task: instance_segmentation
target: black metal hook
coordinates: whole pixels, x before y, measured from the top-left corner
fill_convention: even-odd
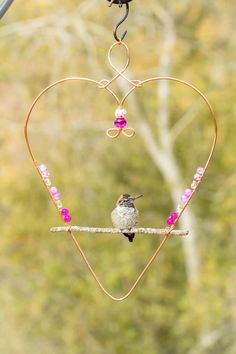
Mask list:
[[[132,0],[125,1],[119,0],[112,0],[109,6],[110,7],[115,3],[119,5],[120,9],[125,3],[126,7],[126,11],[125,15],[118,23],[115,27],[114,31],[113,32],[114,37],[117,42],[119,42],[123,41],[127,33],[127,30],[124,31],[120,39],[117,34],[118,29],[122,23],[126,20],[129,14],[129,6],[128,2]]]
[[[108,6],[110,7],[114,4],[118,4],[120,8],[121,6],[122,8],[122,4],[125,4],[132,1],[133,0],[107,0],[112,3]]]

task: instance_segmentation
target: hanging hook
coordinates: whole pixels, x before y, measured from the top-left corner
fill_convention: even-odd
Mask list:
[[[118,29],[122,23],[126,20],[129,14],[129,6],[128,2],[131,1],[132,0],[126,0],[127,2],[121,1],[123,0],[115,1],[117,0],[112,0],[109,6],[110,7],[115,3],[119,5],[119,7],[122,7],[125,2],[126,7],[126,11],[125,15],[118,23],[115,27],[114,31],[113,32],[114,37],[117,42],[119,42],[123,41],[127,33],[127,30],[124,31],[120,39],[117,34]]]

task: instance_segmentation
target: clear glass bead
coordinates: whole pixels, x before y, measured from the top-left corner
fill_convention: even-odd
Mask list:
[[[176,209],[176,211],[179,215],[180,214],[181,210],[182,212],[183,206],[179,204]]]
[[[191,185],[192,190],[193,189],[196,189],[197,185],[197,182],[194,180]]]
[[[44,180],[46,185],[49,187],[53,184],[52,183],[50,179],[48,178],[47,178]]]
[[[61,200],[60,200],[56,201],[57,208],[59,209],[59,210],[63,208],[63,204],[62,204]]]

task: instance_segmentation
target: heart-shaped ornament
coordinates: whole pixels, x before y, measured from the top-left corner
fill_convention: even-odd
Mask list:
[[[217,137],[217,124],[213,110],[209,102],[203,93],[191,84],[183,80],[171,77],[154,77],[142,81],[138,80],[130,80],[125,74],[130,62],[129,50],[127,46],[124,42],[116,42],[110,48],[108,54],[108,59],[111,66],[117,74],[110,80],[105,80],[97,81],[89,78],[77,77],[64,78],[53,83],[44,89],[34,100],[28,112],[24,128],[26,142],[31,158],[38,173],[57,211],[64,222],[64,226],[50,229],[55,232],[66,231],[74,242],[84,261],[90,272],[101,289],[108,297],[115,301],[120,301],[124,300],[131,294],[159,254],[162,248],[171,235],[183,235],[189,233],[181,230],[174,230],[177,222],[198,188],[206,172],[212,157],[215,148]],[[213,125],[213,140],[206,163],[202,166],[197,168],[190,186],[186,189],[181,197],[181,203],[177,206],[175,211],[171,213],[167,219],[167,227],[164,229],[141,228],[125,230],[129,232],[157,234],[163,235],[163,239],[129,290],[124,296],[118,297],[111,295],[105,288],[87,258],[84,252],[74,234],[74,231],[99,233],[100,232],[117,233],[124,232],[124,230],[71,226],[70,223],[72,219],[68,208],[63,207],[62,198],[56,187],[52,187],[52,183],[48,169],[44,164],[38,162],[33,153],[28,134],[28,128],[31,116],[37,104],[45,93],[53,89],[54,87],[70,81],[87,82],[94,85],[100,90],[105,90],[112,95],[117,105],[115,113],[114,127],[107,129],[106,134],[109,138],[113,139],[123,135],[127,138],[132,138],[135,134],[135,130],[131,127],[127,127],[127,113],[124,107],[127,99],[136,89],[140,89],[147,83],[167,80],[189,88],[201,97],[203,104],[205,104],[209,112]],[[127,61],[124,67],[120,70],[112,63],[112,52],[117,46],[121,46],[125,49],[127,57]],[[120,76],[132,86],[120,100],[111,88],[111,84],[116,81]]]

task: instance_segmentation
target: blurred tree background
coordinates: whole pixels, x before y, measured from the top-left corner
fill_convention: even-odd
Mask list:
[[[142,79],[159,75],[171,75],[191,82],[206,94],[212,103],[217,117],[220,132],[216,154],[204,181],[179,226],[192,230],[187,240],[171,238],[133,296],[123,303],[114,303],[101,293],[66,234],[51,235],[49,231],[51,226],[60,225],[60,219],[37,176],[27,153],[22,131],[27,110],[32,100],[45,86],[62,77],[73,76],[89,77],[98,80],[112,77],[114,72],[107,63],[107,51],[114,40],[112,34],[113,27],[123,15],[124,9],[108,8],[106,1],[79,1],[29,0],[26,7],[16,1],[0,24],[0,49],[1,53],[0,84],[1,99],[0,108],[1,119],[0,142],[1,146],[0,187],[1,246],[0,269],[1,278],[0,299],[0,352],[10,354],[46,353],[91,354],[140,353],[181,354],[236,354],[235,262],[236,226],[234,189],[236,185],[235,162],[235,93],[236,89],[235,60],[236,51],[235,2],[201,0],[194,2],[188,0],[166,1],[132,1],[130,17],[120,30],[128,29],[127,43],[131,52],[131,64],[128,74],[131,79]],[[212,139],[212,124],[206,109],[196,94],[177,84],[153,83],[137,91],[127,102],[129,125],[137,130],[136,138],[111,141],[104,135],[107,128],[112,127],[116,106],[113,98],[91,84],[68,83],[48,93],[37,106],[30,125],[30,136],[37,159],[48,166],[53,182],[62,192],[64,204],[72,211],[73,224],[95,226],[111,226],[110,214],[120,193],[143,193],[144,197],[136,203],[141,213],[140,226],[164,227],[167,214],[174,208],[182,190],[190,185],[196,167],[205,163]],[[114,294],[122,294],[130,285],[153,253],[161,238],[137,236],[132,245],[124,238],[80,234],[80,240],[90,260],[107,288]],[[124,52],[117,50],[113,57],[121,67],[124,62]],[[119,79],[116,90],[121,96],[128,87]]]

